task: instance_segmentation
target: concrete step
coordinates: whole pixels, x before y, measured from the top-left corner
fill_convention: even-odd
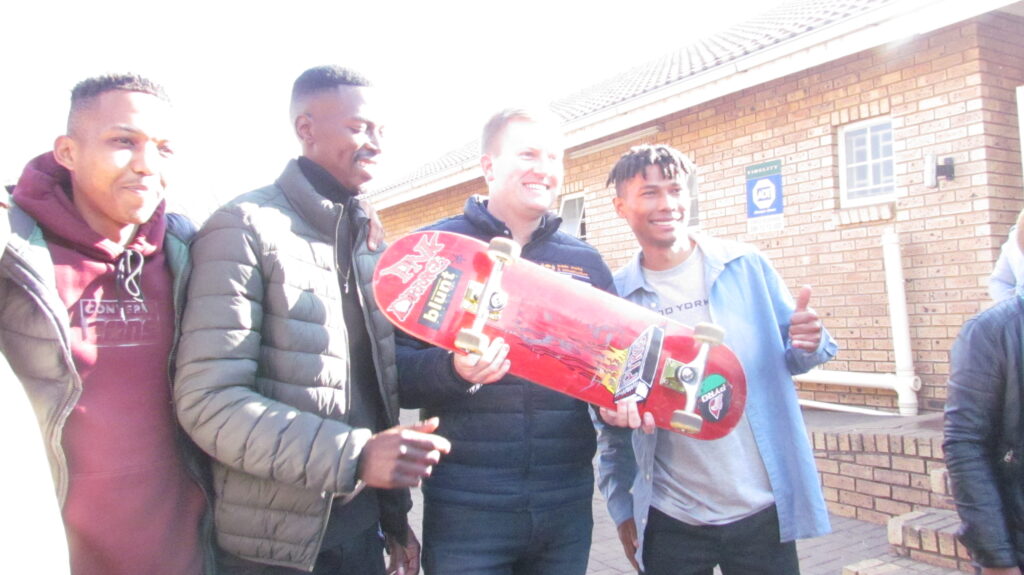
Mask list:
[[[973,572],[967,550],[956,538],[955,534],[960,522],[955,511],[944,509],[925,508],[894,517],[888,521],[888,540],[897,555],[927,564],[952,570],[958,569],[965,572]]]
[[[961,575],[962,571],[948,569],[915,561],[907,557],[891,556],[893,557],[866,559],[843,568],[841,575]]]

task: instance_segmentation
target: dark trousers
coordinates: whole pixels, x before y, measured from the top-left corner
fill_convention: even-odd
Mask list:
[[[780,543],[780,534],[776,509],[774,505],[745,519],[721,526],[692,526],[676,520],[651,507],[644,535],[643,559],[646,575],[712,575],[715,565],[720,566],[723,575],[799,575],[799,566],[795,542]]]
[[[423,568],[426,575],[584,575],[587,570],[593,526],[591,500],[586,500],[549,509],[514,511],[498,511],[426,502],[424,508],[423,537]]]
[[[328,549],[321,549],[314,566],[313,575],[385,575],[385,569],[383,544],[376,525],[357,536],[350,538],[341,544]],[[309,575],[310,572],[286,567],[270,565],[245,560],[225,552],[221,552],[218,572],[223,575]]]

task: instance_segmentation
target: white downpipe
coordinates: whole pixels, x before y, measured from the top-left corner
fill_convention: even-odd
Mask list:
[[[896,368],[896,374],[848,372],[815,369],[793,378],[798,382],[893,390],[897,393],[899,414],[905,416],[918,415],[917,393],[922,385],[920,379],[914,372],[902,263],[898,236],[891,226],[884,231],[881,238],[891,330],[892,334]],[[802,405],[842,411],[851,411],[850,406],[805,400],[801,400]],[[857,413],[887,413],[866,408],[857,408]]]
[[[801,406],[815,409],[871,415],[882,416],[898,417],[898,414],[869,408],[832,403],[801,399],[799,402]]]

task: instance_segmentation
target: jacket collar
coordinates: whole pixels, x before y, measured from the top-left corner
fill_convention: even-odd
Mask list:
[[[275,183],[283,192],[284,196],[302,218],[321,234],[326,237],[332,238],[335,233],[338,218],[344,210],[343,205],[333,202],[317,192],[313,185],[305,176],[297,160],[290,160]]]
[[[473,195],[467,200],[464,210],[465,217],[478,229],[490,236],[498,236],[511,237],[511,232],[504,222],[498,219],[487,209],[488,199],[479,195]],[[542,218],[540,224],[531,236],[530,243],[548,238],[557,232],[562,222],[561,218],[548,211]]]
[[[754,251],[753,247],[747,244],[715,238],[702,233],[690,231],[689,236],[702,252],[704,259],[706,283],[710,286],[729,262]],[[616,275],[619,290],[622,297],[626,297],[640,289],[653,293],[654,291],[646,282],[642,267],[643,255],[642,251],[638,251],[634,256]]]

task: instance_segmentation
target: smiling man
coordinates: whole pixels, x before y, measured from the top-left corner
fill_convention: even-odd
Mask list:
[[[449,573],[563,575],[582,574],[586,571],[592,531],[593,459],[596,435],[585,403],[508,374],[507,346],[500,337],[478,358],[434,348],[398,334],[398,353],[403,408],[422,408],[442,421],[438,432],[452,441],[452,451],[424,486],[424,564],[427,575]],[[579,289],[611,289],[611,273],[594,248],[558,230],[561,220],[549,211],[560,190],[563,174],[563,150],[558,121],[547,113],[512,108],[495,114],[483,129],[481,164],[489,195],[469,197],[462,214],[434,224],[430,229],[453,231],[485,241],[504,236],[521,244],[523,258],[566,272],[582,282]],[[541,297],[545,294],[519,294],[523,297]]]
[[[651,420],[640,421],[635,404],[620,404],[618,411],[600,409],[602,421],[621,427],[599,424],[601,486],[627,557],[638,570],[649,575],[711,575],[717,565],[724,575],[797,575],[799,571],[795,540],[825,534],[830,526],[792,377],[834,357],[837,347],[814,311],[807,306],[811,287],[803,286],[796,303],[770,262],[752,246],[701,234],[690,229],[689,199],[697,192],[696,164],[680,152],[663,144],[632,147],[614,166],[607,181],[615,186],[614,208],[634,233],[641,249],[629,264],[614,275],[619,295],[688,325],[711,321],[726,329],[725,341],[736,353],[747,375],[748,395],[745,413],[734,431],[718,440],[703,441],[655,428]]]
[[[367,247],[369,220],[356,198],[362,186],[374,177],[384,129],[374,90],[363,76],[333,65],[308,69],[293,84],[290,115],[303,155],[289,162],[275,184],[244,194],[214,213],[193,241],[194,266],[183,325],[175,393],[179,419],[192,438],[214,458],[216,539],[223,550],[220,573],[237,574],[343,573],[384,575],[383,531],[395,573],[415,574],[419,567],[419,545],[405,518],[412,502],[407,487],[418,485],[449,447],[448,441],[432,433],[437,421],[397,428],[399,412],[392,326],[376,307],[369,285],[378,255]]]
[[[168,358],[173,349],[176,313],[183,301],[182,279],[188,266],[187,242],[193,228],[180,216],[164,213],[164,196],[173,166],[174,112],[161,86],[135,75],[113,75],[87,79],[73,88],[67,133],[57,138],[53,150],[30,161],[15,188],[9,213],[10,238],[0,237],[0,349],[23,384],[40,422],[67,533],[72,573],[137,574],[198,574],[212,569],[212,545],[204,535],[206,461],[178,430],[171,404]]]

